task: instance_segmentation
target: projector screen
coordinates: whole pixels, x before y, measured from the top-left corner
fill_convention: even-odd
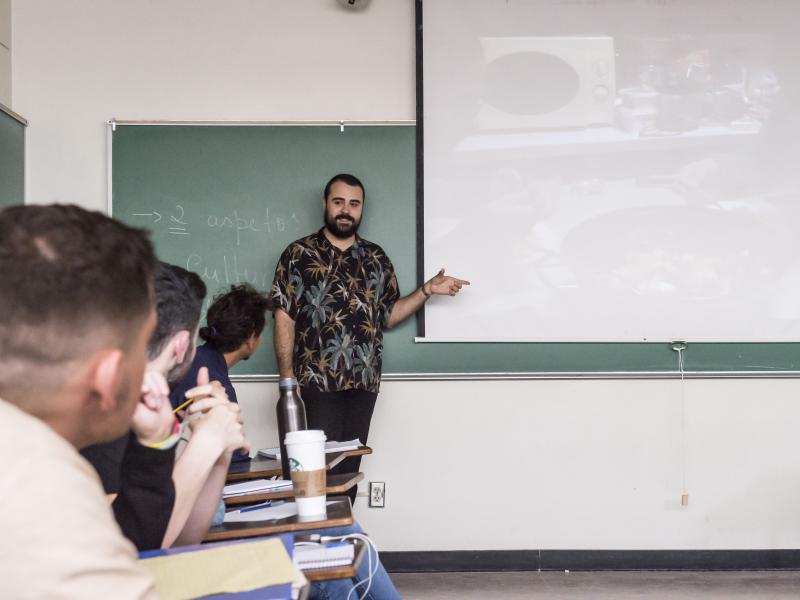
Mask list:
[[[473,283],[455,298],[436,298],[425,307],[425,339],[435,341],[800,341],[800,49],[794,29],[800,21],[800,1],[772,0],[424,0],[422,7],[422,122],[424,126],[424,267],[427,278],[442,268]]]

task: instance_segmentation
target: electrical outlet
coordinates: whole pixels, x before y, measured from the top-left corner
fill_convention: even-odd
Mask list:
[[[369,507],[378,507],[382,508],[385,507],[385,482],[369,482]]]

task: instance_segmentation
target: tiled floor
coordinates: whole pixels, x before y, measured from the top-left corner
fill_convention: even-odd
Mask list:
[[[564,573],[560,572],[464,573],[395,573],[391,576],[404,600],[417,600],[552,599],[596,599],[601,600],[656,599],[674,599],[685,600],[698,598],[719,600],[740,599],[800,599],[800,572],[582,572]]]

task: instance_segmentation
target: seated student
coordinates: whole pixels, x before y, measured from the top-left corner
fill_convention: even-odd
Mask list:
[[[261,344],[261,335],[266,324],[265,313],[272,310],[272,301],[246,284],[232,286],[228,293],[216,297],[207,314],[207,326],[200,329],[199,335],[206,343],[198,348],[194,360],[186,374],[171,390],[170,399],[173,407],[177,407],[187,400],[187,391],[194,387],[198,371],[204,367],[208,369],[209,377],[221,384],[232,402],[238,402],[235,390],[229,376],[229,369],[240,361],[249,359]],[[245,461],[250,459],[248,454],[236,451],[232,461]]]
[[[170,398],[174,407],[186,400],[186,392],[193,384],[199,369],[204,366],[209,369],[209,376],[223,385],[230,400],[237,403],[237,396],[229,377],[229,369],[240,361],[249,359],[260,346],[263,332],[266,322],[265,312],[272,310],[272,301],[248,284],[231,285],[230,291],[216,296],[206,315],[207,326],[199,329],[199,336],[207,343],[197,348],[194,361],[184,377],[171,389]]]
[[[177,406],[193,393],[186,389],[192,385],[197,371],[205,367],[228,391],[228,397],[232,399],[236,397],[229,375],[228,369],[240,361],[249,359],[259,347],[266,322],[265,314],[273,309],[271,301],[248,284],[232,285],[228,292],[217,296],[207,311],[206,326],[200,329],[200,336],[207,343],[198,348],[194,361],[184,380],[173,387],[170,397],[173,406]],[[368,577],[368,560],[362,560],[355,578],[314,583],[311,593],[311,599],[346,599],[355,583]],[[400,597],[382,564],[378,562],[367,597],[371,600],[393,600]],[[351,526],[305,532],[329,536],[339,536],[364,533],[357,522]],[[366,588],[364,584],[352,594],[359,598]]]
[[[154,463],[164,463],[155,454],[171,455],[170,443],[177,442],[177,435],[167,439],[168,444],[155,444],[161,448],[142,448],[135,423],[132,438],[90,449],[85,454],[101,475],[107,493],[117,494],[114,503],[115,514],[125,534],[141,549],[199,543],[210,526],[225,479],[231,454],[235,449],[247,446],[237,405],[230,403],[221,385],[216,382],[209,383],[206,372],[201,372],[195,380],[191,396],[196,399],[188,409],[191,437],[175,463],[167,470],[152,467]],[[197,275],[179,267],[161,262],[155,277],[156,328],[148,344],[148,375],[156,383],[146,386],[150,395],[162,397],[169,410],[169,418],[174,421],[168,398],[167,381],[182,377],[191,364],[195,345],[194,341],[206,288]],[[172,498],[172,503],[165,508],[165,498]]]
[[[146,345],[155,324],[151,295],[155,256],[146,235],[102,214],[71,206],[27,206],[10,207],[0,212],[0,412],[0,489],[4,490],[0,518],[0,558],[3,596],[16,599],[41,598],[155,598],[152,579],[137,563],[134,546],[121,535],[96,474],[75,449],[121,437],[130,427],[132,416],[140,401],[140,390],[146,359]]]

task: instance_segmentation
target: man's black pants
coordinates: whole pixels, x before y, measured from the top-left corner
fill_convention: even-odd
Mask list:
[[[361,390],[349,390],[334,392],[324,392],[303,388],[301,392],[306,411],[308,429],[320,429],[324,431],[328,441],[347,441],[357,438],[367,446],[370,423],[378,393]],[[347,458],[328,472],[329,474],[358,472],[360,468],[361,456]],[[353,486],[348,492],[351,502],[354,503],[358,486]]]

